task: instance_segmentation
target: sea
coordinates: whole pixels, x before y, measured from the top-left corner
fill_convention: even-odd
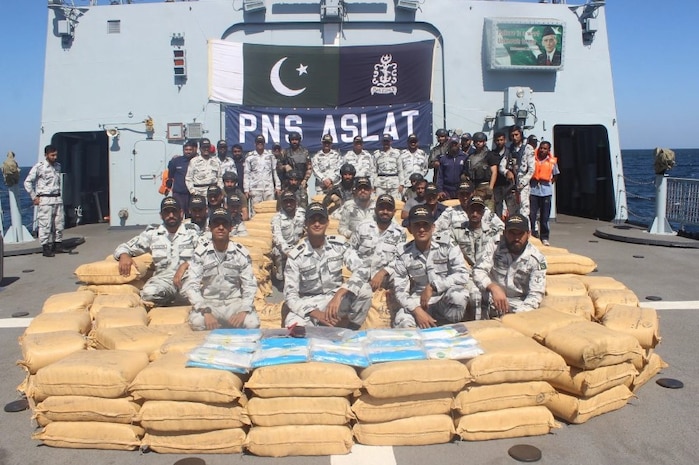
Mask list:
[[[628,217],[628,222],[644,226],[650,226],[655,216],[655,192],[654,184],[655,176],[653,168],[654,158],[654,149],[642,149],[640,150],[622,150],[622,160],[624,167],[624,174],[627,191]],[[699,149],[675,149],[676,166],[667,173],[672,177],[695,179],[699,179]],[[23,223],[30,232],[35,229],[33,222],[33,206],[29,196],[22,186],[30,167],[22,167],[19,192],[19,203]],[[2,214],[3,231],[7,230],[11,224],[7,187],[0,180],[0,207]],[[674,223],[672,227],[678,227]]]

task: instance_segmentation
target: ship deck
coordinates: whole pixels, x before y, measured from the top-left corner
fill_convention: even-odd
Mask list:
[[[602,239],[594,235],[598,229],[611,227],[606,223],[561,215],[552,225],[551,244],[594,258],[598,265],[598,274],[612,276],[623,282],[637,294],[642,303],[659,309],[662,342],[656,350],[670,366],[660,376],[681,379],[685,388],[676,390],[662,388],[652,381],[642,387],[623,409],[593,419],[582,425],[566,425],[545,436],[477,442],[465,442],[419,447],[381,447],[355,446],[349,456],[272,458],[241,455],[201,455],[207,464],[268,463],[315,465],[419,465],[430,462],[444,465],[470,463],[515,463],[506,453],[514,444],[531,444],[541,449],[543,457],[540,463],[619,464],[696,463],[698,455],[694,442],[699,432],[699,417],[695,414],[699,391],[699,367],[695,359],[696,347],[695,338],[699,331],[699,319],[695,319],[694,312],[699,309],[699,291],[691,277],[699,267],[699,250],[692,248],[661,247]],[[17,341],[30,318],[37,315],[45,299],[55,293],[73,291],[77,285],[72,270],[82,263],[103,259],[120,243],[135,235],[138,229],[111,229],[105,224],[93,224],[67,230],[66,237],[83,237],[85,241],[72,252],[47,259],[38,254],[7,256],[4,261],[4,279],[0,288],[0,370],[5,374],[0,380],[2,404],[18,399],[15,387],[23,380],[23,371],[14,363],[22,357]],[[34,430],[30,411],[15,413],[2,412],[3,440],[0,449],[0,465],[49,463],[62,465],[143,463],[149,465],[171,464],[186,456],[149,453],[48,448],[30,438]],[[11,318],[15,312],[29,312],[28,318]],[[655,303],[645,299],[650,295],[663,299]]]

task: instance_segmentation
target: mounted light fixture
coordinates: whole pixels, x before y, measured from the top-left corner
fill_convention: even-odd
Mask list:
[[[420,2],[417,0],[397,0],[396,3],[396,7],[402,9],[406,10],[415,11],[419,8]]]
[[[267,10],[265,6],[264,0],[243,0],[243,10],[248,13],[253,12],[259,12]]]
[[[117,138],[118,138],[119,134],[119,130],[115,128],[110,128],[105,131],[107,135],[110,139]]]

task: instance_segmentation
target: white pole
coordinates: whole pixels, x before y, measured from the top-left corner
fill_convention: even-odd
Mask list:
[[[666,217],[667,187],[667,174],[657,174],[655,179],[656,195],[656,201],[655,205],[656,209],[656,215],[652,224],[648,231],[650,234],[667,234],[672,235],[676,234],[672,229]]]

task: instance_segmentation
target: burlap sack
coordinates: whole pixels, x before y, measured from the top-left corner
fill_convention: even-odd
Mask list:
[[[361,330],[372,329],[386,329],[391,327],[392,313],[387,302],[387,291],[384,289],[379,289],[373,293],[371,306],[366,319],[361,328]]]
[[[569,365],[586,370],[632,361],[643,356],[643,351],[638,342],[633,336],[609,329],[599,324],[591,322],[579,322],[551,331],[547,336],[545,342],[546,347],[561,355]]]
[[[50,396],[58,396],[73,395],[109,398],[116,398],[126,396],[128,384],[148,365],[147,356],[142,353],[118,350],[100,351],[89,350],[76,352],[38,371],[35,380],[36,399],[40,401]]]
[[[188,333],[180,333],[172,335],[161,345],[159,349],[150,354],[150,360],[152,361],[157,359],[166,354],[171,353],[187,354],[192,350],[202,344],[206,339],[210,333],[210,331],[191,331]]]
[[[502,318],[502,323],[506,326],[516,330],[526,336],[532,338],[542,344],[546,336],[550,331],[567,325],[574,322],[585,321],[585,318],[581,316],[557,311],[552,309],[544,308],[525,312],[505,314]]]
[[[601,321],[610,305],[615,304],[635,306],[639,306],[639,301],[634,292],[629,289],[623,289],[619,290],[613,289],[594,289],[589,292],[589,295],[593,302],[595,310],[594,318],[598,321]]]
[[[33,434],[32,438],[42,441],[45,445],[64,448],[85,449],[128,450],[135,450],[139,448],[141,443],[140,438],[144,432],[143,428],[133,425],[98,422],[51,422],[40,432]]]
[[[40,427],[52,422],[101,422],[131,424],[135,422],[140,408],[139,404],[135,403],[131,397],[126,397],[111,399],[83,396],[51,396],[35,406],[34,417]]]
[[[379,423],[365,423],[359,422],[354,425],[352,431],[358,443],[366,445],[383,446],[423,445],[447,443],[451,441],[454,435],[454,424],[450,415],[425,415]]]
[[[109,295],[130,294],[134,294],[138,295],[140,287],[131,284],[95,285],[82,285],[78,287],[77,291],[89,291],[96,295]]]
[[[478,341],[480,344],[482,341],[504,339],[514,337],[526,337],[519,332],[503,325],[500,320],[479,320],[467,322],[465,324],[468,330],[468,334]]]
[[[166,335],[168,339],[173,336],[180,335],[184,336],[190,334],[194,332],[189,324],[190,323],[182,323],[178,324],[152,325],[147,327],[152,330]],[[150,354],[157,353],[160,349],[156,349]]]
[[[238,375],[224,370],[185,367],[187,356],[181,353],[171,352],[154,361],[137,375],[129,387],[129,392],[137,399],[186,401],[210,403],[221,403],[232,402],[241,397],[242,380]]]
[[[555,310],[561,312],[581,316],[589,321],[593,318],[595,312],[593,303],[589,296],[585,295],[586,296],[545,296],[540,304],[540,308],[546,308]]]
[[[141,450],[150,450],[159,453],[186,454],[236,454],[241,453],[246,435],[244,429],[235,428],[193,433],[174,433],[148,432],[143,436]]]
[[[282,326],[281,310],[284,302],[274,303],[267,303],[263,300],[257,300],[255,303],[255,308],[259,318],[260,318],[260,327],[264,329],[280,328]]]
[[[651,352],[648,357],[647,362],[638,374],[634,378],[632,384],[632,389],[634,392],[649,381],[663,369],[670,366],[655,352]]]
[[[344,365],[332,363],[310,362],[305,363],[271,366],[255,369],[245,387],[251,390],[255,395],[266,398],[275,397],[342,397],[351,395],[363,386],[354,368]]]
[[[247,412],[253,425],[258,426],[314,425],[344,425],[356,418],[351,410],[349,401],[343,397],[282,397],[268,398],[252,397],[246,405]]]
[[[143,307],[141,300],[139,295],[131,294],[122,294],[120,295],[100,295],[96,296],[90,308],[90,314],[93,320],[95,319],[102,308],[108,307],[117,308],[132,308]]]
[[[454,396],[450,391],[445,393],[435,393],[383,399],[373,397],[365,392],[352,403],[352,410],[360,422],[367,423],[376,423],[387,422],[403,418],[420,417],[427,415],[449,414]]]
[[[148,326],[172,325],[188,323],[189,314],[192,308],[190,304],[185,306],[159,307],[152,308],[147,315],[147,322]]]
[[[561,277],[557,275],[553,275],[551,276],[547,276],[546,283],[546,295],[557,296],[587,296],[587,289],[581,281],[574,278],[565,276]]]
[[[133,264],[130,274],[127,276],[120,275],[117,261],[113,257],[109,256],[105,260],[81,265],[74,272],[77,278],[81,281],[87,284],[125,284],[142,278],[146,276],[152,263],[152,256],[149,254],[145,254],[138,257],[133,257]]]
[[[654,348],[659,343],[661,339],[659,335],[659,322],[657,311],[651,308],[614,304],[607,307],[607,311],[603,317],[601,322],[605,327],[634,336],[639,342],[644,349]]]
[[[456,433],[462,440],[473,441],[522,437],[548,434],[553,428],[561,427],[555,421],[550,411],[545,406],[531,406],[527,407],[511,408],[506,409],[480,412],[462,416],[456,419]]]
[[[589,257],[571,253],[551,253],[551,251],[547,251],[548,247],[540,249],[545,255],[547,266],[547,275],[565,274],[566,273],[584,275],[592,272],[597,268],[597,264]]]
[[[56,332],[29,334],[20,338],[20,344],[22,351],[23,360],[17,362],[17,364],[27,370],[28,373],[34,374],[40,369],[65,357],[70,354],[86,349],[87,342],[85,336],[76,331],[58,331]]]
[[[277,213],[277,200],[268,200],[266,201],[262,201],[257,203],[253,206],[256,215],[264,213]]]
[[[547,404],[548,409],[558,418],[562,419],[570,423],[579,424],[583,423],[596,416],[619,409],[626,405],[629,398],[633,397],[633,393],[624,385],[619,385],[591,397],[583,398],[561,393],[558,396],[551,398]]]
[[[147,400],[141,408],[138,417],[141,426],[149,432],[170,433],[199,432],[243,427],[250,424],[242,406],[236,402],[231,404],[210,404],[194,402],[176,401],[161,401]]]
[[[542,381],[534,381],[519,383],[505,383],[493,385],[469,385],[455,396],[452,408],[462,415],[467,415],[479,412],[531,406],[544,405],[551,396],[556,395],[556,391],[549,383]]]
[[[545,381],[556,377],[566,370],[566,364],[561,356],[541,345],[529,338],[523,337],[517,337],[495,340],[489,340],[481,342],[481,348],[486,352],[470,360],[466,364],[476,384],[496,384],[509,382]]]
[[[252,427],[247,436],[244,446],[250,453],[260,456],[281,457],[297,455],[305,456],[328,455],[341,455],[348,454],[353,444],[352,433],[348,426],[328,425],[294,425],[290,426]]]
[[[550,384],[558,390],[577,396],[584,397],[591,397],[618,385],[622,385],[630,386],[637,373],[636,369],[631,362],[614,365],[588,370],[583,370],[570,366],[568,371],[549,381]]]
[[[42,313],[82,312],[86,312],[94,300],[95,296],[92,292],[86,291],[78,291],[74,292],[55,294],[46,299],[42,308]]]
[[[250,253],[257,252],[264,254],[270,254],[272,247],[272,240],[271,236],[265,237],[256,234],[248,236],[240,237],[235,237],[231,238],[231,241],[239,244],[246,248]]]
[[[362,370],[360,374],[364,387],[369,394],[376,398],[393,398],[435,393],[456,392],[462,389],[471,379],[468,369],[463,363],[453,360],[423,360],[419,361],[401,361],[376,364]]]
[[[129,326],[125,327],[109,328],[95,330],[90,337],[90,345],[99,349],[132,351],[144,353],[148,356],[159,349],[164,342],[168,339],[169,335],[146,326]]]
[[[57,313],[43,313],[38,315],[33,319],[25,330],[24,335],[65,331],[77,332],[81,334],[86,334],[90,331],[91,325],[90,314],[86,311],[81,312]]]
[[[148,318],[145,309],[141,307],[121,308],[115,307],[103,307],[94,320],[93,325],[93,331],[101,329],[126,327],[131,326],[146,326]]]
[[[612,277],[606,276],[577,275],[576,278],[582,282],[587,288],[588,292],[593,290],[600,289],[611,289],[622,290],[628,288],[625,284]]]

